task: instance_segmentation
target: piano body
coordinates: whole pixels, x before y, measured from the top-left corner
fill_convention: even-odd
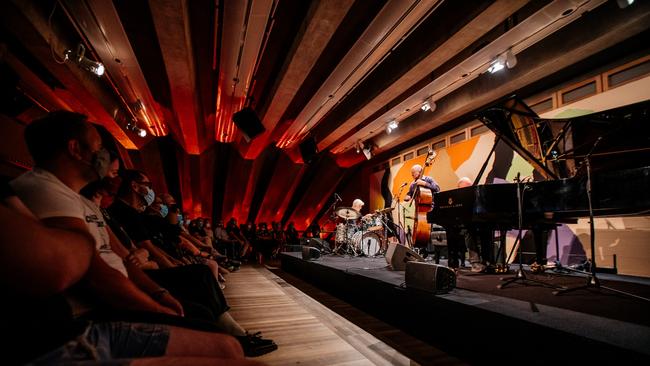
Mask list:
[[[589,155],[591,174],[593,213],[595,217],[650,214],[650,102],[645,102],[571,119],[557,120],[546,120],[538,118],[524,103],[512,98],[501,107],[490,109],[479,114],[479,118],[496,134],[497,140],[502,140],[534,166],[536,181],[518,183],[522,199],[522,228],[526,229],[543,227],[550,228],[563,223],[576,222],[578,218],[589,216],[585,157]],[[457,226],[477,225],[495,230],[518,229],[517,183],[476,185],[484,169],[485,164],[473,186],[440,192],[434,195],[434,209],[426,215],[428,222],[448,227]]]

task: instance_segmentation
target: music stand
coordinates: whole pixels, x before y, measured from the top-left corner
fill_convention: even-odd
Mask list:
[[[517,202],[518,214],[518,233],[516,241],[519,246],[518,250],[519,258],[519,266],[515,276],[501,278],[501,280],[506,282],[497,286],[498,289],[502,289],[511,284],[519,281],[522,285],[536,284],[548,287],[557,288],[563,288],[561,287],[555,286],[539,280],[527,278],[523,268],[523,247],[521,242],[522,238],[523,224],[523,196],[520,182],[519,173],[515,179],[516,183]]]
[[[570,288],[564,288],[553,292],[554,295],[559,295],[578,290],[592,288],[599,290],[607,290],[638,299],[650,302],[650,299],[613,288],[600,285],[600,281],[596,275],[595,246],[595,227],[592,200],[591,167],[590,158],[595,148],[601,140],[600,136],[594,144],[590,152],[585,156],[583,161],[585,165],[587,174],[586,190],[588,203],[590,226],[590,242],[591,258],[587,260],[590,265],[590,272],[578,271],[574,271],[587,274],[586,283],[583,285]]]

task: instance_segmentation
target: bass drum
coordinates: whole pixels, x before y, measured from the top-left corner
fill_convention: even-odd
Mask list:
[[[363,253],[367,256],[375,256],[381,253],[383,242],[382,236],[375,232],[356,232],[352,238],[352,242],[355,247],[359,253]]]

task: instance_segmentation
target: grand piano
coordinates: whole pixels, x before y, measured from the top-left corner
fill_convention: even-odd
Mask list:
[[[575,222],[579,217],[589,217],[588,186],[588,172],[590,178],[593,216],[650,215],[650,100],[640,103],[570,119],[541,119],[520,100],[513,98],[499,106],[480,112],[477,117],[497,135],[495,145],[505,143],[535,167],[534,175],[515,183],[476,185],[485,170],[489,155],[473,186],[440,192],[434,195],[434,209],[426,215],[428,222],[450,228],[472,224],[493,230],[517,229],[520,225],[518,204],[521,200],[521,228],[552,227],[561,223]]]

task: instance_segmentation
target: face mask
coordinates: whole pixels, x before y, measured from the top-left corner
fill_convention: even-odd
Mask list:
[[[155,194],[153,190],[151,188],[147,187],[146,186],[147,192],[143,197],[144,198],[146,202],[146,206],[149,206],[154,202],[155,198]]]
[[[182,214],[178,214],[177,216],[177,220],[179,224],[182,224],[183,222],[183,216]]]
[[[101,149],[92,153],[91,162],[84,161],[84,163],[90,165],[98,176],[99,179],[103,179],[107,174],[110,167],[110,156],[109,152],[105,148],[101,148]]]
[[[190,220],[188,219],[185,220],[185,225],[188,226],[189,226],[190,222]]]
[[[161,205],[160,211],[160,215],[164,218],[168,215],[169,211],[168,207],[166,205],[162,204]]]

